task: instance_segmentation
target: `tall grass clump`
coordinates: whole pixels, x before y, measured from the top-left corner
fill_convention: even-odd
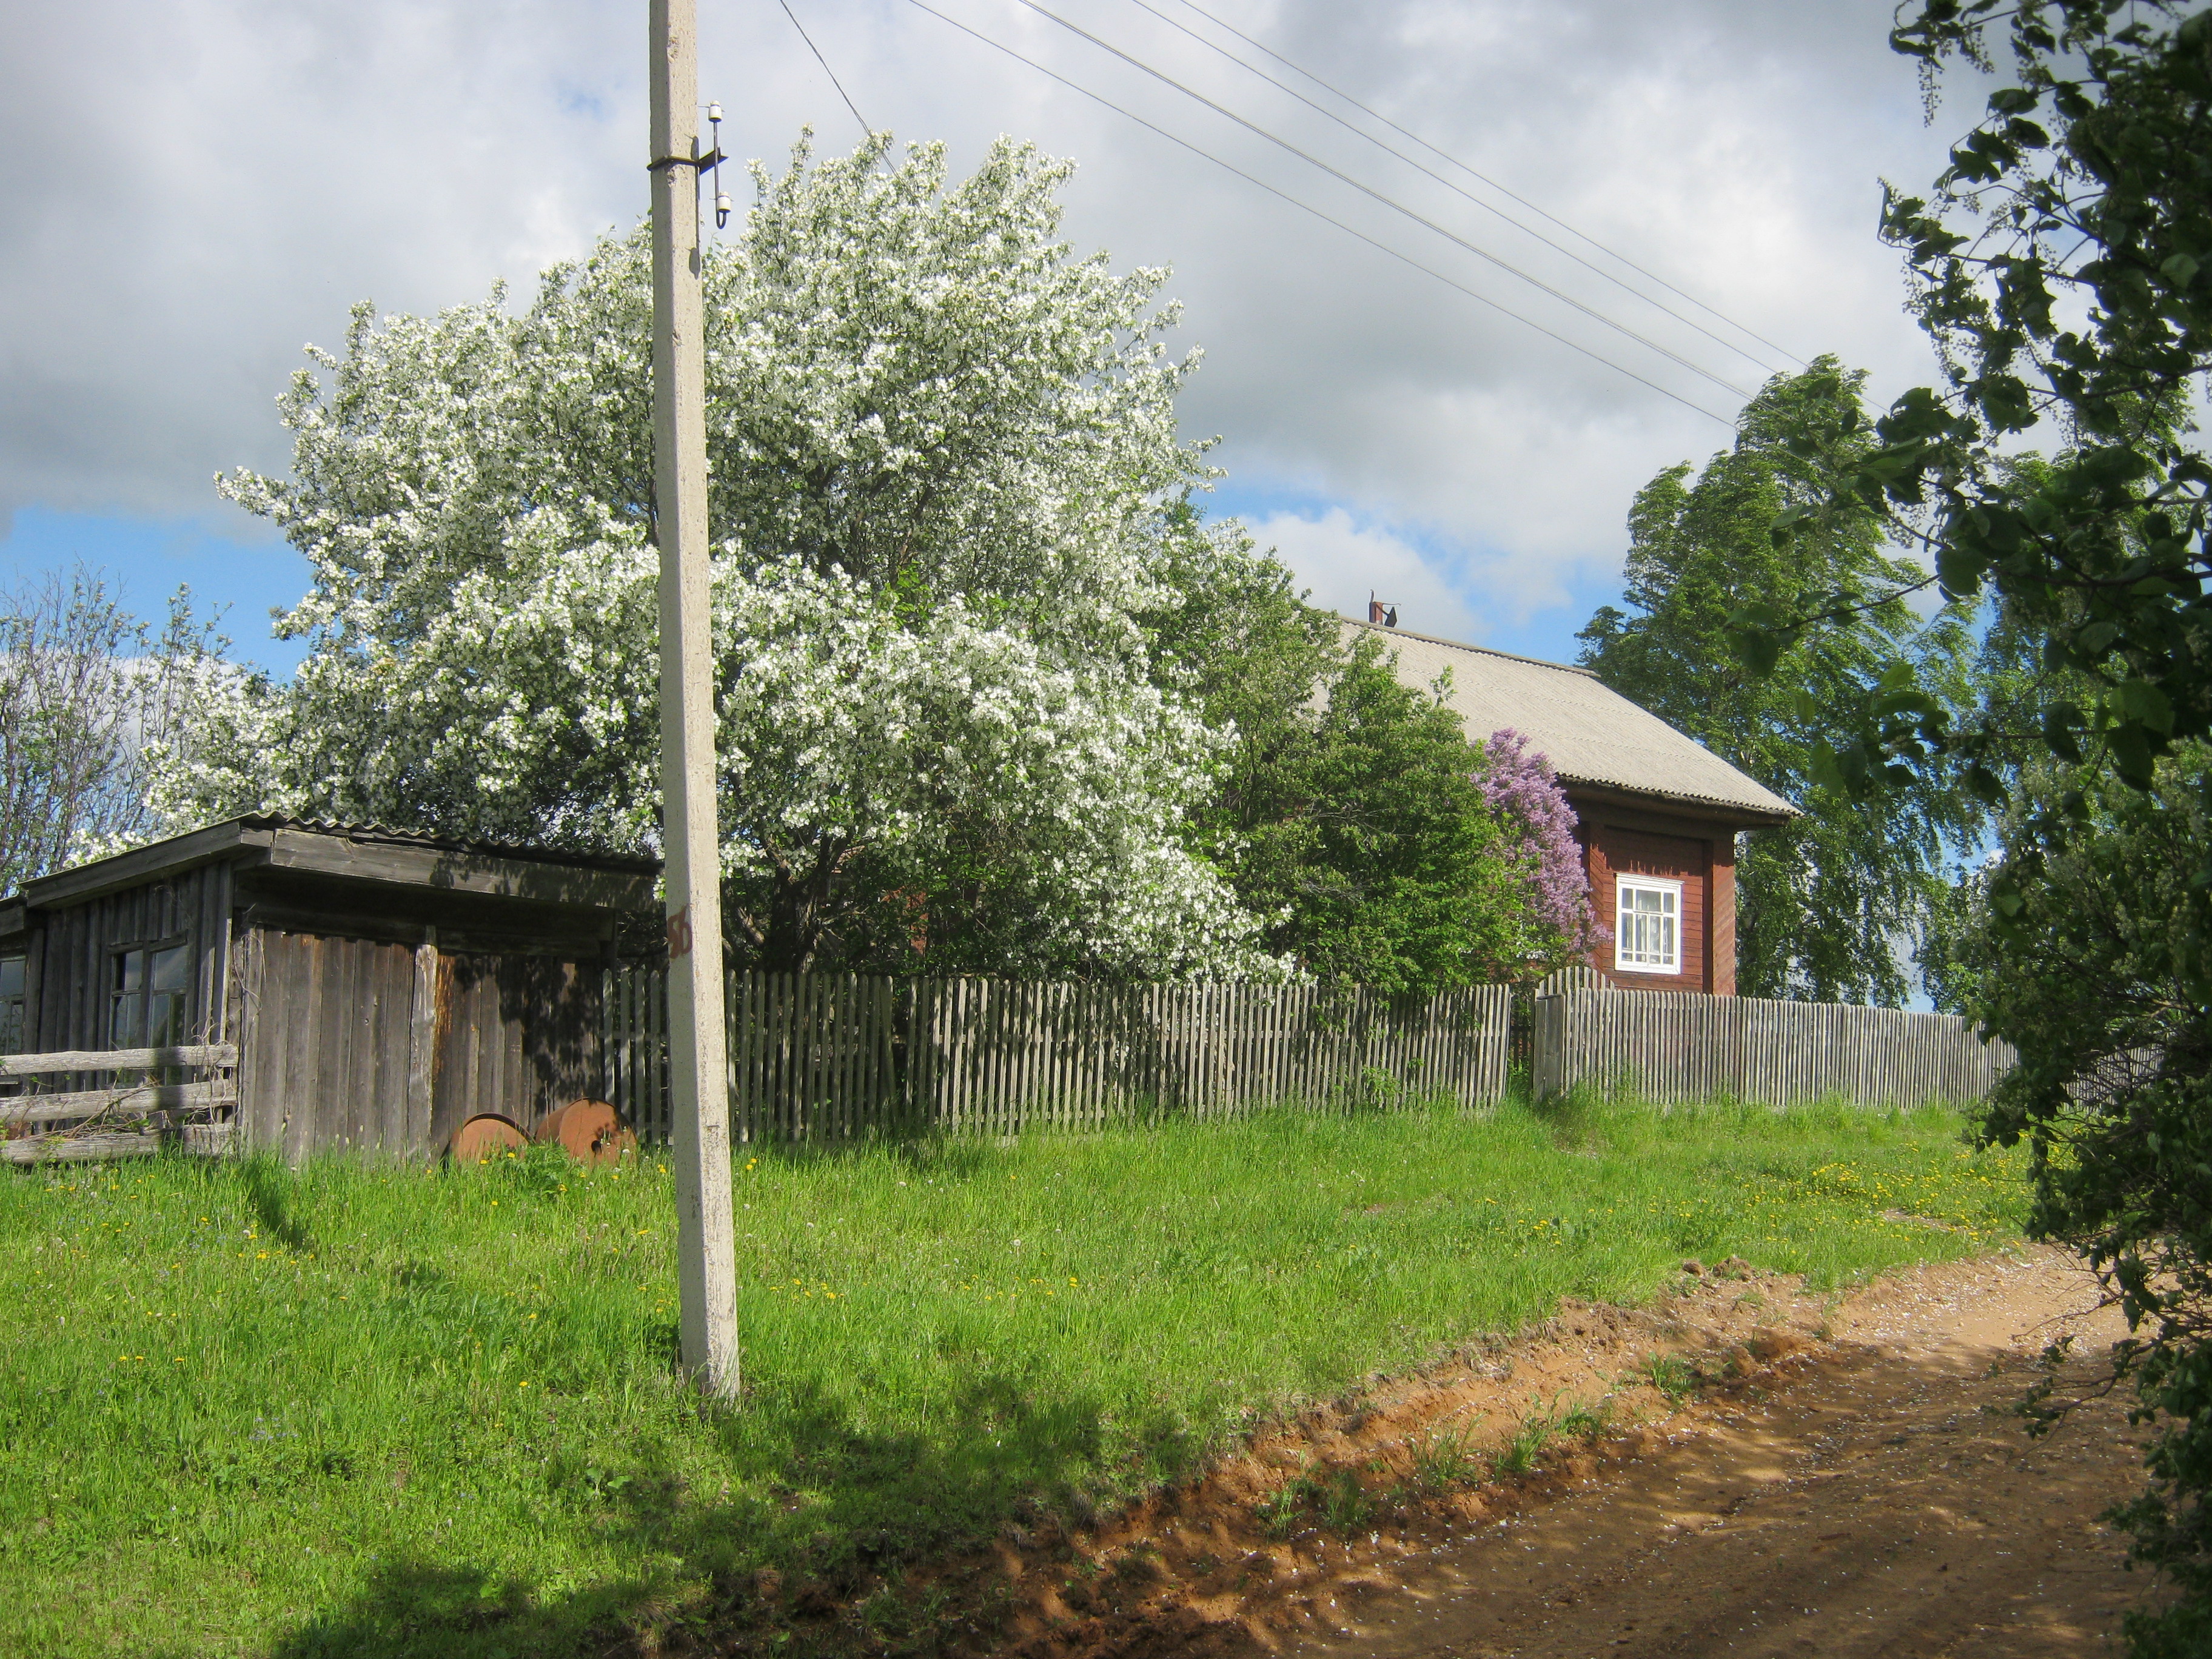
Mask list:
[[[1094,1133],[744,1152],[735,1178],[746,1397],[735,1412],[705,1412],[676,1379],[672,1188],[657,1159],[586,1174],[550,1151],[480,1168],[174,1160],[5,1170],[0,1200],[0,1651],[48,1654],[551,1654],[602,1650],[627,1626],[714,1620],[755,1569],[851,1594],[1039,1505],[1077,1514],[1192,1469],[1261,1416],[1550,1313],[1562,1296],[1639,1301],[1692,1255],[1736,1255],[1831,1286],[1912,1261],[1966,1255],[2013,1235],[2022,1187],[2012,1158],[1967,1151],[1956,1114],[1640,1108],[1583,1101],[1564,1109],[1296,1115]]]

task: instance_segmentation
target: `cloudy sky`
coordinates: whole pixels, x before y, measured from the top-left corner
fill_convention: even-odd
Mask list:
[[[1884,398],[1930,373],[1919,335],[1901,315],[1898,261],[1874,239],[1881,178],[1924,185],[1967,103],[1924,127],[1912,69],[1886,49],[1887,0],[790,0],[790,9],[870,125],[947,143],[960,169],[1002,131],[1076,160],[1067,232],[1121,264],[1167,264],[1204,365],[1182,404],[1187,434],[1222,438],[1217,511],[1241,514],[1326,602],[1352,611],[1377,591],[1413,629],[1555,657],[1616,587],[1629,498],[1657,469],[1724,444],[1728,418],[1766,373],[1825,350],[1870,370]],[[210,487],[218,470],[286,464],[273,404],[307,343],[337,345],[349,305],[429,311],[515,283],[645,210],[645,0],[82,0],[0,9],[0,580],[83,561],[119,574],[143,608],[180,581],[228,611],[240,653],[283,668],[294,652],[267,639],[266,612],[303,591],[305,565]],[[780,161],[805,123],[842,149],[860,129],[779,0],[702,0],[702,94],[725,105],[729,150]],[[986,44],[995,41],[1129,112],[1120,114]],[[1414,163],[1389,155],[1324,112],[1386,138]],[[1212,110],[1139,68],[1147,64],[1231,112]],[[1298,95],[1210,49],[1224,46]]]

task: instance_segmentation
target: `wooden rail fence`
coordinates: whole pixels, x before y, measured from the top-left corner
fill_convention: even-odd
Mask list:
[[[1509,994],[1504,987],[1465,988],[1413,1004],[1364,991],[1253,985],[1122,985],[733,972],[726,986],[731,1130],[737,1139],[823,1140],[922,1128],[1004,1134],[1041,1125],[1081,1127],[1158,1113],[1218,1118],[1279,1103],[1338,1109],[1405,1093],[1479,1103],[1501,1098],[1506,1086]],[[648,1139],[668,1134],[665,969],[628,966],[610,971],[605,1000],[607,1096]]]
[[[1630,1089],[1656,1102],[1730,1097],[1779,1107],[1831,1097],[1865,1104],[1913,1104],[1929,1101],[1963,1102],[1984,1098],[2017,1058],[2010,1045],[1983,1037],[1958,1017],[1869,1007],[1613,989],[1577,988],[1535,999],[1532,1084],[1540,1099],[1581,1085]]]
[[[150,1155],[172,1144],[198,1153],[228,1151],[234,1131],[239,1052],[232,1044],[198,1044],[176,1047],[0,1055],[0,1081],[59,1077],[74,1085],[55,1092],[7,1093],[0,1101],[0,1159],[20,1164]],[[209,1073],[202,1082],[173,1082],[160,1075],[187,1069]]]

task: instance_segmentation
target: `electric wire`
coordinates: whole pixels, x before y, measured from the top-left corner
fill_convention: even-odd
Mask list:
[[[1808,366],[1804,359],[1721,312],[1444,150],[1207,10],[1195,0],[1178,0],[1179,3],[1320,88],[1585,243],[1699,309],[1802,368]]]
[[[915,8],[1220,168],[1565,347],[1733,431],[1737,424],[1733,417],[1716,413],[1675,392],[1533,319],[1241,168],[927,3],[927,0],[908,0]]]
[[[1742,399],[1749,400],[1754,394],[1598,310],[1307,151],[1131,54],[1049,10],[1036,0],[1016,0],[1016,3],[1042,16],[1341,182],[1561,302]]]
[[[837,93],[862,129],[865,137],[873,138],[873,131],[861,115],[820,51],[799,20],[787,0],[779,0],[780,4],[802,40],[824,71]]]
[[[1286,94],[1341,128],[1412,167],[1478,208],[1498,218],[1640,301],[1659,310],[1731,353],[1755,364],[1764,372],[1771,371],[1771,364],[1754,353],[1644,291],[1503,209],[1477,195],[1434,167],[1357,125],[1321,102],[1176,19],[1147,0],[1129,0],[1131,3],[1171,28]],[[1742,335],[1757,339],[1751,331],[1702,303],[1690,301]],[[1800,362],[1776,346],[1771,350],[1790,362]],[[1462,162],[1450,163],[1471,173]],[[1616,260],[1621,257],[1601,249]],[[1341,99],[1346,95],[1327,88]]]

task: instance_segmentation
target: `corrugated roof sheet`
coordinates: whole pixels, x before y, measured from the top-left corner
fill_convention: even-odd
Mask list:
[[[292,829],[368,843],[389,843],[496,857],[508,857],[577,867],[603,869],[627,873],[659,873],[661,861],[648,856],[586,853],[529,844],[455,838],[374,823],[352,823],[255,813],[241,815],[236,821],[255,829]]]
[[[1462,714],[1469,736],[1479,740],[1509,726],[1524,735],[1565,782],[1640,794],[1740,817],[1744,823],[1778,823],[1800,815],[1796,806],[1652,714],[1607,687],[1589,671],[1340,618],[1346,644],[1371,633],[1395,655],[1400,682],[1425,690],[1448,668],[1452,680],[1448,702]]]

